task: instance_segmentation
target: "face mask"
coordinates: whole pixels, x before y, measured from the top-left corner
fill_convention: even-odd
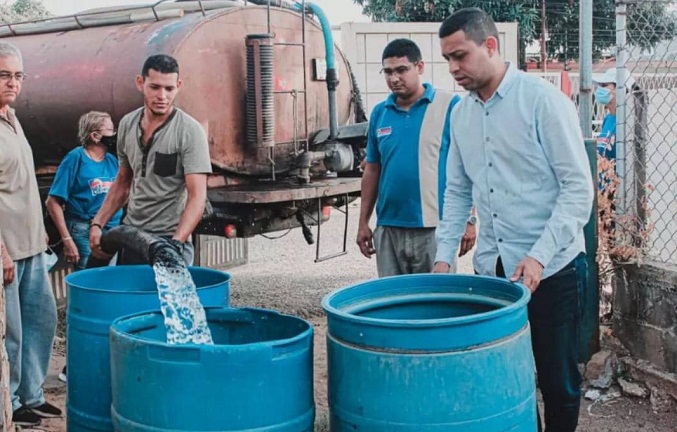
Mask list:
[[[113,135],[111,136],[102,136],[100,140],[101,143],[103,144],[110,150],[115,148],[117,143],[117,135]]]
[[[595,92],[595,97],[597,102],[603,105],[607,105],[611,102],[612,98],[612,93],[610,89],[602,87],[597,87],[596,91]]]

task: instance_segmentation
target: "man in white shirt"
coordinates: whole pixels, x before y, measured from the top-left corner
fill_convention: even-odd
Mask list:
[[[593,185],[575,106],[558,89],[539,77],[526,74],[500,58],[497,28],[488,15],[479,9],[471,8],[457,11],[445,20],[439,31],[442,53],[456,82],[470,92],[453,110],[451,146],[447,163],[447,183],[445,191],[443,217],[436,231],[438,249],[433,272],[447,272],[459,244],[471,205],[475,203],[481,223],[474,263],[478,274],[505,277],[524,283],[533,292],[528,308],[538,380],[545,404],[545,431],[550,432],[573,432],[577,428],[581,378],[577,366],[580,304],[587,274],[583,228],[590,216],[593,197]]]

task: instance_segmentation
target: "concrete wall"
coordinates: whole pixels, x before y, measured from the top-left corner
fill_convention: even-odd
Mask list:
[[[385,99],[390,93],[383,76],[379,73],[382,68],[381,57],[383,50],[389,41],[398,38],[408,38],[416,42],[421,50],[425,66],[423,81],[430,83],[437,88],[449,90],[462,95],[466,92],[455,83],[448,71],[448,66],[440,51],[438,32],[440,23],[354,23],[350,22],[341,24],[341,48],[352,66],[368,112],[379,102]],[[517,23],[497,23],[501,52],[506,60],[516,63],[518,56]]]
[[[648,262],[640,266],[627,266],[617,272],[614,300],[613,322],[615,335],[630,351],[633,357],[650,361],[659,368],[670,373],[677,373],[677,266],[653,262]]]

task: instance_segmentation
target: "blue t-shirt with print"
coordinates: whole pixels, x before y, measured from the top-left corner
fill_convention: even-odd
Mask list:
[[[396,103],[396,96],[391,94],[386,101],[379,103],[372,111],[369,125],[366,162],[371,163],[379,163],[381,169],[376,206],[377,225],[410,228],[435,227],[442,212],[444,191],[446,184],[446,161],[450,143],[450,120],[452,107],[461,99],[457,95],[453,97],[448,105],[444,106],[444,119],[430,123],[425,121],[436,95],[436,90],[426,82],[424,95],[407,110],[402,110]],[[430,188],[435,188],[436,193],[431,193]],[[431,182],[431,175],[437,178]]]
[[[117,159],[111,154],[107,153],[102,161],[98,162],[89,158],[85,152],[84,147],[80,146],[69,152],[58,167],[49,195],[59,198],[65,203],[64,213],[66,220],[75,220],[90,221],[100,209],[111,186],[117,175],[119,167]],[[110,228],[119,225],[123,210],[119,210],[106,225]]]
[[[607,114],[603,121],[602,129],[597,139],[597,150],[599,155],[610,160],[616,160],[616,147],[615,143],[616,129],[616,114]]]
[[[597,151],[600,156],[614,162],[616,158],[616,145],[615,141],[616,129],[616,114],[607,114],[603,121],[602,129],[597,139]],[[604,173],[599,173],[598,188],[600,190],[604,190],[605,186],[612,181]]]

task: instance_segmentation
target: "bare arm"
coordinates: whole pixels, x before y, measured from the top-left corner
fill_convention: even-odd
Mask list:
[[[2,261],[3,279],[3,284],[5,287],[11,283],[14,279],[15,267],[14,262],[10,256],[5,245],[4,240],[0,239],[0,245]]]
[[[70,237],[70,234],[67,228],[63,208],[63,204],[61,199],[55,197],[50,195],[45,202],[46,208],[59,233],[59,234],[62,239]]]
[[[204,212],[205,204],[207,197],[207,174],[198,173],[196,174],[189,174],[185,175],[186,186],[188,196],[186,206],[182,214],[177,228],[172,238],[181,242],[186,242],[195,228],[202,218]]]
[[[79,261],[79,252],[76,245],[69,232],[67,226],[65,219],[62,201],[60,198],[50,195],[47,199],[45,203],[47,210],[59,233],[64,246],[64,254],[68,262],[75,264]]]
[[[111,187],[101,208],[91,222],[92,226],[90,229],[90,247],[94,256],[101,258],[108,257],[101,249],[100,243],[102,234],[101,228],[105,226],[115,213],[120,210],[127,201],[130,193],[133,177],[133,172],[129,166],[125,165],[120,165],[117,176]]]
[[[105,226],[115,213],[120,210],[127,201],[130,193],[133,177],[133,173],[130,167],[125,165],[121,165],[116,178],[109,191],[100,210],[92,220],[92,224],[96,224]]]
[[[360,215],[357,239],[357,243],[363,255],[369,258],[375,251],[373,244],[373,234],[369,226],[369,221],[373,213],[378,193],[379,181],[380,177],[381,167],[379,163],[367,163],[362,177],[361,186],[361,204]]]

